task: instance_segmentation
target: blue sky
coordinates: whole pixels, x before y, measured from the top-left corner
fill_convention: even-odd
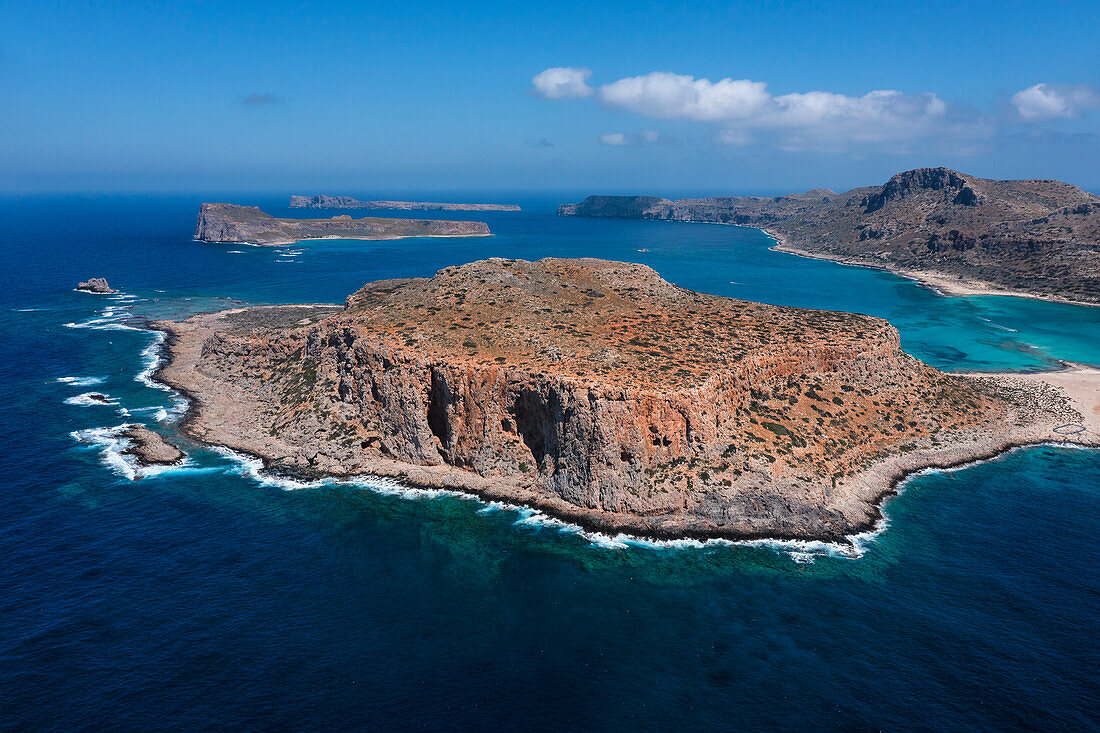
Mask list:
[[[65,3],[0,1],[0,190],[169,190],[292,189],[307,192],[430,189],[558,189],[657,193],[776,191],[877,184],[899,169],[944,164],[985,177],[1058,178],[1100,191],[1100,17],[1094,2],[766,3],[557,2],[544,4],[431,2],[373,4],[289,2]]]

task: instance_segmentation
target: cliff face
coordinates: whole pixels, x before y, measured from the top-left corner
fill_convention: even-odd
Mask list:
[[[235,242],[270,245],[285,244],[311,238],[388,239],[410,237],[449,237],[490,236],[489,227],[483,222],[373,218],[353,219],[349,216],[338,216],[331,219],[289,219],[272,217],[255,207],[216,203],[202,203],[198,217],[195,240],[212,242]]]
[[[654,197],[591,197],[580,203],[560,206],[560,215],[605,216],[727,223],[764,227],[780,236],[785,247],[802,252],[914,274],[928,272],[1003,289],[1056,298],[1100,303],[1100,198],[1070,185],[1051,180],[1001,181],[981,179],[942,167],[901,172],[881,186],[859,188],[840,194],[825,190],[775,198],[727,197],[671,201]]]
[[[205,316],[161,326],[174,335],[172,359],[162,378],[196,396],[201,407],[186,424],[195,437],[261,455],[272,466],[307,474],[380,474],[532,505],[599,529],[657,536],[731,536],[838,537],[872,522],[875,502],[901,469],[994,442],[1017,437],[1050,409],[969,380],[939,373],[904,354],[890,325],[868,317],[760,305],[680,290],[642,266],[593,260],[489,261],[443,270],[432,279],[375,282],[349,298],[342,312],[272,306]]]
[[[423,202],[380,200],[360,200],[345,196],[329,196],[323,195],[311,196],[291,195],[289,204],[289,208],[334,209],[382,209],[415,210],[468,211],[521,211],[520,207],[516,205],[495,204]]]

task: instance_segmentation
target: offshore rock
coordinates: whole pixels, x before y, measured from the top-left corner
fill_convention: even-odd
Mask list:
[[[118,292],[114,289],[112,289],[104,278],[90,278],[89,280],[78,283],[77,288],[79,290],[99,294],[109,294]]]
[[[143,466],[156,465],[170,465],[176,463],[186,455],[177,448],[166,441],[158,434],[143,426],[133,425],[126,428],[121,435],[131,441],[132,445],[123,452],[137,459],[138,463]]]

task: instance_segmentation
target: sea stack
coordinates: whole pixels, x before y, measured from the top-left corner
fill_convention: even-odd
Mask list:
[[[86,281],[78,283],[77,289],[82,291],[99,294],[109,294],[118,292],[110,287],[105,278],[91,278]]]

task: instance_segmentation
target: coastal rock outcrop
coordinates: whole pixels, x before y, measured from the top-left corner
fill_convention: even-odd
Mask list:
[[[184,453],[169,443],[160,435],[141,425],[130,425],[120,434],[132,443],[123,453],[133,457],[142,466],[175,464],[185,457]]]
[[[954,292],[981,291],[1016,293],[1077,302],[1100,303],[1100,197],[1054,180],[986,180],[941,167],[912,170],[897,174],[881,186],[857,188],[842,194],[822,189],[780,197],[726,197],[672,200],[649,196],[592,196],[577,204],[564,204],[557,210],[560,215],[637,218],[736,224],[764,228],[775,235],[782,250],[856,264],[893,270]]]
[[[257,207],[218,203],[202,203],[196,226],[195,240],[211,242],[234,242],[267,245],[287,244],[307,239],[330,238],[378,240],[411,237],[470,237],[491,235],[488,226],[484,222],[409,219],[369,217],[354,220],[346,215],[325,219],[292,219],[271,217]]]
[[[117,291],[109,286],[108,282],[103,278],[90,278],[89,280],[78,283],[77,288],[79,290],[99,294],[107,294],[116,293]]]
[[[874,523],[877,501],[909,470],[996,453],[1009,445],[1049,438],[1051,426],[1075,414],[1064,398],[1038,384],[1016,390],[995,379],[952,376],[928,367],[901,351],[897,332],[884,321],[864,316],[772,306],[691,292],[669,284],[645,266],[596,260],[493,260],[443,269],[433,278],[373,282],[348,298],[342,310],[279,306],[239,309],[156,325],[170,334],[171,355],[159,378],[197,398],[184,428],[196,438],[261,456],[270,467],[305,475],[382,475],[536,507],[595,529],[659,537],[774,537],[837,539]]]

